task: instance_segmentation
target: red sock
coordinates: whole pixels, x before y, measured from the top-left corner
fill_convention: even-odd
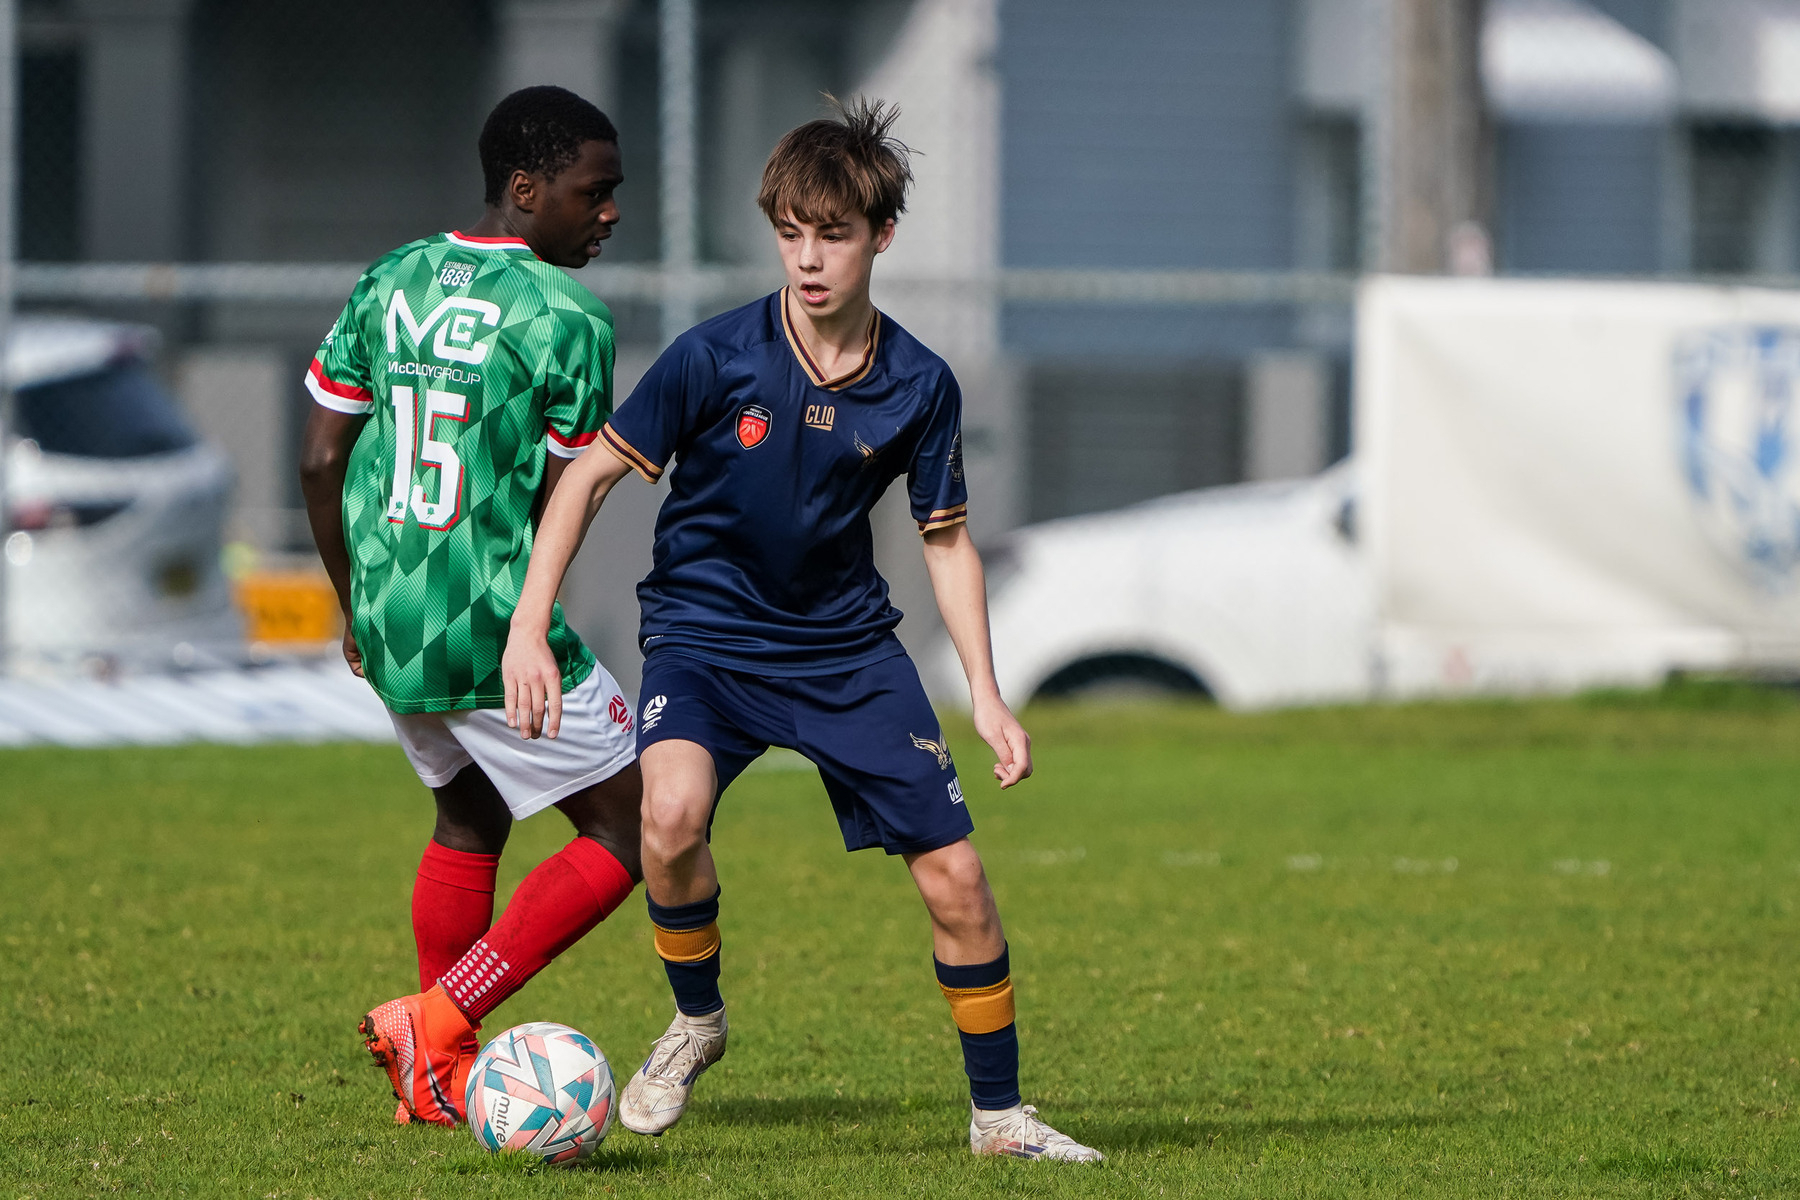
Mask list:
[[[428,844],[419,867],[412,898],[412,918],[422,990],[427,990],[460,959],[491,925],[499,856],[461,852],[432,841]]]
[[[532,871],[516,890],[500,920],[438,981],[473,1023],[478,1022],[557,956],[582,937],[621,904],[635,886],[624,866],[595,840],[579,836]]]

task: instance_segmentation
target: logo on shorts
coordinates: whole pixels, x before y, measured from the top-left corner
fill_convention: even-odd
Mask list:
[[[940,769],[947,769],[951,763],[947,745],[939,742],[919,737],[915,734],[909,734],[913,745],[919,749],[935,755]],[[960,801],[960,792],[957,797]]]
[[[769,430],[772,414],[765,408],[754,405],[747,405],[739,411],[736,432],[740,444],[747,449],[754,447],[764,440]]]
[[[964,804],[964,798],[958,778],[953,777],[947,786],[948,793],[952,804]]]
[[[642,728],[646,733],[657,724],[667,703],[667,696],[659,695],[647,701],[642,709]]]
[[[622,727],[624,731],[630,732],[632,728],[632,716],[627,703],[621,695],[614,695],[609,702],[608,710],[610,719],[616,724]]]

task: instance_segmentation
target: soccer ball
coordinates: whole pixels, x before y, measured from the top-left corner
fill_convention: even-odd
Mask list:
[[[476,1140],[490,1152],[519,1151],[551,1164],[587,1159],[609,1131],[614,1117],[615,1086],[609,1063],[593,1042],[579,1031],[558,1023],[536,1022],[513,1027],[493,1038],[479,1054],[469,1074],[465,1096],[468,1125]]]

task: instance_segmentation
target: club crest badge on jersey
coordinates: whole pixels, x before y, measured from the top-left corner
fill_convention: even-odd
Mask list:
[[[767,409],[754,405],[748,405],[739,411],[736,433],[741,445],[747,449],[753,448],[764,440],[769,430],[772,415]]]

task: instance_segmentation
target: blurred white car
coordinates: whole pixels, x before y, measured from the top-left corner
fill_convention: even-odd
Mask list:
[[[1019,529],[989,555],[993,640],[1000,685],[1009,702],[1120,687],[1208,694],[1231,708],[1249,708],[1367,698],[1374,686],[1376,617],[1372,576],[1356,545],[1354,477],[1348,462],[1310,479],[1289,483],[1236,485],[1179,494],[1111,512],[1059,520]],[[941,679],[959,676],[953,648],[943,645],[935,665]]]
[[[78,319],[20,318],[14,326],[6,364],[15,389],[14,422],[5,446],[9,526],[4,537],[6,632],[12,653],[24,661],[77,662],[92,660],[142,666],[191,665],[231,656],[242,635],[220,563],[223,523],[233,478],[224,454],[196,438],[149,365],[157,340],[148,328]]]

